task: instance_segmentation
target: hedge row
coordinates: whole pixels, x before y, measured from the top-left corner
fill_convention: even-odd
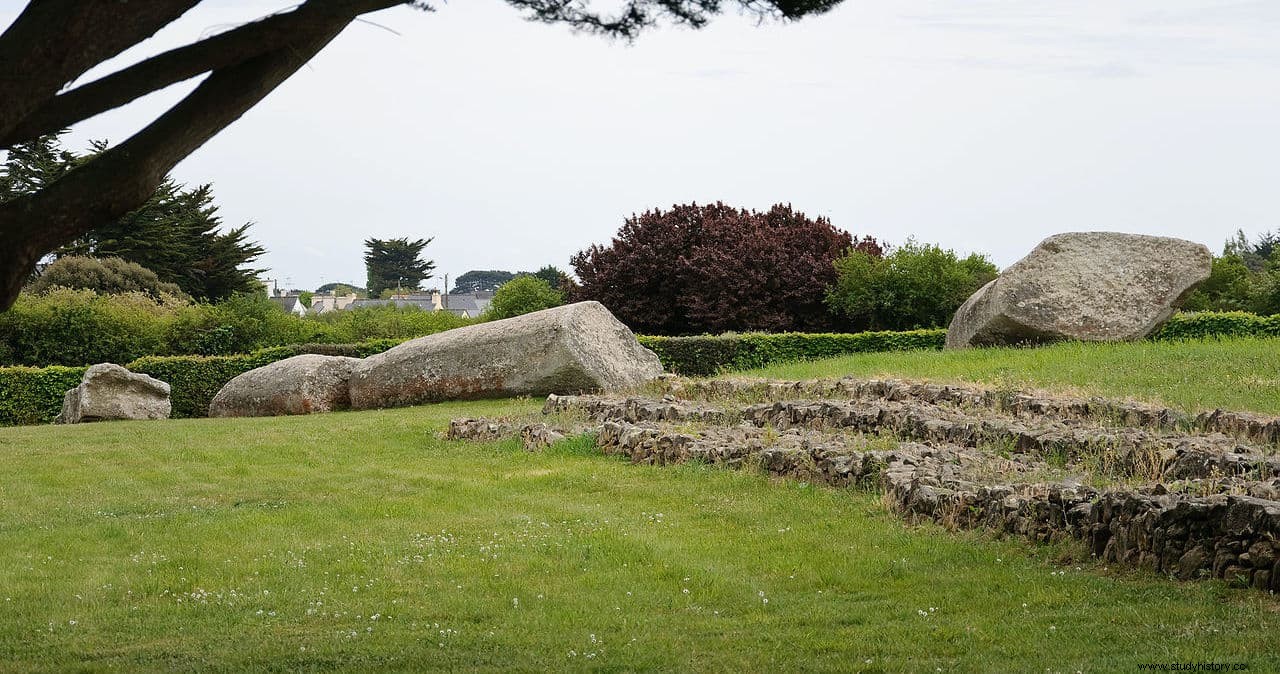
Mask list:
[[[763,367],[776,362],[819,359],[856,353],[915,350],[935,350],[943,348],[946,332],[943,328],[897,332],[889,331],[847,334],[783,333],[774,334],[754,333],[711,336],[675,337],[640,336],[639,343],[655,352],[667,371],[687,376],[709,376],[723,371],[744,370]]]
[[[78,385],[87,367],[48,366],[43,368],[19,367],[0,368],[0,425],[14,425],[48,423],[53,421],[60,413],[65,392]]]
[[[757,333],[691,337],[639,336],[640,343],[656,353],[666,370],[687,376],[709,376],[720,372],[760,368],[776,362],[818,359],[855,353],[942,349],[946,330],[929,329],[901,332],[869,332],[853,334]],[[384,351],[404,340],[383,339],[355,344],[308,344],[269,348],[238,356],[147,356],[128,363],[125,367],[170,383],[174,417],[206,417],[211,398],[231,377],[281,359],[305,353],[365,357]],[[60,411],[64,392],[77,385],[86,367],[53,366],[42,368],[16,367],[0,368],[0,426],[52,422]],[[1266,317],[1240,312],[1216,313],[1176,314],[1151,339],[1171,340],[1253,336],[1269,337],[1280,336],[1280,315]]]
[[[151,356],[140,358],[125,365],[129,370],[149,375],[170,384],[174,418],[207,416],[210,401],[226,382],[242,373],[288,357],[310,353],[356,357],[366,357],[386,350],[405,340],[384,339],[354,344],[305,344],[263,349],[249,354],[230,356]],[[64,392],[78,385],[87,367],[50,366],[45,368],[14,367],[0,368],[0,425],[50,423],[60,414]]]
[[[1176,314],[1153,335],[1152,339],[1165,341],[1230,337],[1271,337],[1280,336],[1280,314],[1265,316],[1243,312],[1200,312],[1194,313]]]

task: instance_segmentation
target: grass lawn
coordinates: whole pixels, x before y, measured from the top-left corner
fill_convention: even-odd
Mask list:
[[[208,419],[0,429],[0,671],[324,669],[607,670],[1130,671],[1147,662],[1244,662],[1255,672],[1280,669],[1280,600],[1262,593],[1228,589],[1219,582],[1185,583],[1063,559],[1077,551],[902,524],[872,493],[814,487],[703,467],[649,468],[595,455],[586,439],[571,440],[544,453],[526,454],[513,443],[445,443],[436,436],[451,417],[532,411],[537,400],[446,404],[406,409],[270,419]],[[1025,369],[1026,381],[1128,393],[1120,368],[1137,373],[1165,400],[1203,407],[1196,371],[1213,380],[1269,351],[1268,370],[1233,374],[1233,381],[1276,379],[1275,340],[1217,345],[1172,345],[1163,366],[1147,345],[1041,350],[871,356],[772,368],[771,376],[834,376],[848,372],[986,379]],[[1217,382],[1228,406],[1274,409],[1257,383],[1252,396]],[[1064,375],[1072,354],[1096,361]],[[1125,365],[1128,357],[1145,358],[1145,368]]]
[[[1066,343],[1037,348],[1012,348],[861,354],[827,360],[781,364],[741,375],[797,379],[851,375],[867,377],[888,376],[946,381],[968,381],[1013,388],[1038,387],[1057,391],[1125,397],[1156,402],[1193,411],[1218,408],[1254,411],[1280,415],[1280,338],[1245,338],[1221,341],[1153,342],[1102,344]]]

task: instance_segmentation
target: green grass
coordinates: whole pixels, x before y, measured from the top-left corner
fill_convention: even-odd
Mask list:
[[[1011,388],[1037,387],[1091,394],[1117,396],[1163,403],[1191,411],[1219,408],[1280,414],[1280,339],[1243,338],[1228,340],[1094,344],[1065,343],[1039,348],[1014,348],[860,354],[826,360],[780,364],[740,375],[792,379],[840,376],[889,376],[947,381],[970,381]]]
[[[704,467],[649,468],[599,456],[582,437],[534,455],[512,443],[445,443],[436,436],[450,417],[535,410],[537,402],[517,400],[275,419],[208,419],[0,429],[0,671],[132,670],[462,670],[911,671],[1132,671],[1143,662],[1248,662],[1253,672],[1279,668],[1280,603],[1260,593],[1058,561],[1065,550],[904,525],[871,493],[823,488]]]

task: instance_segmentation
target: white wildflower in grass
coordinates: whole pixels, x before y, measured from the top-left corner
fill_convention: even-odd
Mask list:
[[[519,606],[519,599],[514,597],[513,596],[512,601],[513,608],[518,608]]]

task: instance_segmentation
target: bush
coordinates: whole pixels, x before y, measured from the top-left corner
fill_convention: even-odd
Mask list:
[[[1209,278],[1199,284],[1188,296],[1182,305],[1185,310],[1197,312],[1204,311],[1242,311],[1250,307],[1251,281],[1252,273],[1240,257],[1232,255],[1214,257]]]
[[[65,392],[78,385],[87,367],[71,367],[54,366],[42,368],[18,367],[0,368],[0,425],[14,425],[48,423],[54,421],[60,412]]]
[[[505,283],[496,291],[484,316],[492,320],[509,318],[540,310],[564,305],[564,298],[561,293],[553,289],[549,283],[541,278],[530,275],[523,275]]]
[[[55,261],[42,271],[25,289],[41,295],[54,287],[91,290],[101,294],[143,293],[157,299],[167,296],[187,298],[177,284],[162,282],[156,273],[138,264],[115,257],[98,258],[77,256],[66,256]]]
[[[977,290],[997,276],[998,269],[983,256],[974,254],[962,259],[951,250],[928,244],[923,245],[910,241],[883,257],[873,256],[854,249],[834,263],[839,277],[826,294],[826,302],[833,312],[846,318],[856,330],[905,330],[946,326],[958,308]]]
[[[656,353],[666,370],[685,376],[710,376],[724,371],[754,369],[778,362],[817,359],[856,353],[910,350],[942,349],[946,332],[943,328],[902,332],[869,332],[849,334],[791,333],[770,334],[758,333],[687,337],[639,336],[640,343]]]
[[[167,352],[166,330],[178,312],[184,310],[181,303],[171,299],[157,300],[140,293],[101,295],[89,290],[54,288],[42,295],[23,293],[8,311],[0,312],[0,364],[40,366],[53,365],[78,366],[104,362],[122,364],[142,356]]]
[[[1264,316],[1242,312],[1202,312],[1176,314],[1152,335],[1150,339],[1166,341],[1231,337],[1271,337],[1280,336],[1280,315]]]
[[[574,255],[571,262],[580,281],[573,300],[598,300],[634,331],[666,335],[713,333],[728,330],[830,330],[832,317],[823,302],[823,292],[837,277],[832,262],[852,246],[878,257],[881,248],[871,239],[856,240],[824,218],[811,219],[787,205],[777,205],[764,213],[716,205],[677,205],[666,211],[655,210],[627,219],[608,247],[596,245]]]
[[[190,304],[168,297],[160,301],[139,293],[101,295],[88,290],[52,289],[42,296],[23,292],[12,309],[0,313],[0,365],[58,365],[77,366],[105,362],[122,364],[144,356],[242,354],[269,347],[305,343],[351,344],[380,339],[403,339],[431,334],[476,322],[444,312],[432,312],[410,307],[380,306],[340,311],[302,318],[287,313],[262,295],[241,295],[217,304]]]
[[[381,305],[329,312],[296,320],[313,325],[324,331],[324,339],[292,340],[343,343],[358,343],[381,339],[404,339],[422,336],[472,324],[479,321],[458,316],[446,311],[427,311],[411,306]],[[285,345],[290,342],[278,342]]]

